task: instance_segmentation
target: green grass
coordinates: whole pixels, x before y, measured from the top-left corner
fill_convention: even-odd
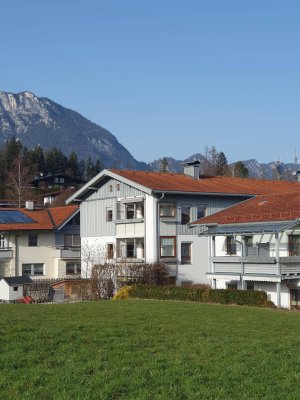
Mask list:
[[[134,400],[153,399],[232,399],[299,399],[300,367],[300,314],[296,313],[261,309],[167,301],[146,301],[131,300],[117,302],[109,301],[63,305],[0,305],[0,400],[15,399],[99,399],[103,400],[130,399]]]

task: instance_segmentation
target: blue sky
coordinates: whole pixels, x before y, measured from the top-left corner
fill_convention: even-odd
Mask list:
[[[300,131],[300,1],[253,0],[249,1],[217,0],[204,1],[151,0],[68,0],[46,2],[35,0],[17,0],[1,4],[0,36],[1,40],[0,90],[15,92],[29,90],[42,97],[48,97],[66,107],[73,109],[111,131],[138,160],[151,161],[165,155],[183,159],[194,153],[204,151],[205,146],[214,145],[226,154],[229,161],[254,158],[260,161],[270,161],[280,157],[284,162],[292,161],[295,149],[300,153],[299,135]]]

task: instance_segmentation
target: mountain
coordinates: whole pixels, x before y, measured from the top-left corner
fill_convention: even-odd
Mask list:
[[[33,148],[38,144],[44,149],[50,149],[56,147],[68,156],[71,152],[75,151],[80,159],[86,159],[90,156],[94,162],[98,158],[104,167],[111,167],[144,170],[149,169],[148,164],[135,160],[125,147],[120,144],[114,135],[102,127],[90,121],[78,113],[62,106],[47,98],[40,98],[30,92],[25,91],[17,94],[4,92],[0,92],[0,146],[8,139],[14,136],[20,139],[23,145],[29,148]]]
[[[168,168],[170,172],[182,173],[183,169],[182,163],[183,165],[183,163],[195,160],[205,161],[206,160],[204,156],[200,153],[196,153],[184,160],[177,160],[171,157],[165,157],[168,163]],[[155,171],[159,171],[160,169],[160,163],[162,159],[160,158],[148,164],[151,170]]]
[[[279,162],[260,163],[255,159],[243,160],[244,165],[248,168],[249,172],[249,177],[253,178],[270,179],[278,179],[278,175],[280,175],[282,179],[293,180],[292,172],[294,171],[295,165],[291,163],[286,164]],[[168,168],[170,172],[182,172],[183,168],[182,163],[195,160],[199,160],[205,162],[206,158],[200,153],[196,153],[184,160],[177,160],[171,157],[165,157],[168,163]],[[160,167],[161,158],[148,164],[151,170],[155,171],[159,171]]]

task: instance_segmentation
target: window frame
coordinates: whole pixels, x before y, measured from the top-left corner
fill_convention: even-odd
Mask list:
[[[160,236],[160,258],[163,259],[172,258],[176,258],[177,256],[177,251],[176,236]],[[162,253],[162,240],[165,239],[172,239],[173,241],[173,251],[174,255],[169,256],[171,255],[163,256]]]
[[[291,234],[289,235],[288,236],[288,248],[289,256],[299,256],[300,254],[300,234]],[[299,251],[292,251],[292,247],[299,245]],[[292,242],[292,239],[296,239],[296,241]]]
[[[190,204],[182,204],[181,207],[181,223],[182,225],[186,225],[190,223],[191,221],[191,214],[192,208]],[[188,215],[188,221],[185,222],[184,217],[185,219],[184,215]],[[189,210],[187,214],[183,212],[184,208]]]
[[[34,234],[30,233],[28,235],[28,247],[37,247],[39,246],[38,241],[38,234]]]
[[[81,275],[81,263],[79,262],[66,262],[66,275]],[[73,272],[68,272],[68,266],[72,265],[74,268]]]
[[[207,216],[207,205],[205,204],[197,204],[197,220],[199,219]],[[203,209],[203,215],[201,216],[199,216],[199,208],[202,207]]]
[[[181,242],[181,264],[183,265],[192,264],[192,242]],[[188,245],[189,248],[188,251],[189,254],[188,257],[184,256],[183,258],[182,252],[183,254],[182,247],[184,245]]]
[[[71,234],[65,234],[63,235],[64,243],[64,247],[67,248],[77,248],[81,247],[81,239],[80,234],[75,234],[69,233]],[[66,240],[68,237],[71,238],[71,244],[67,244],[66,241]],[[79,244],[75,244],[75,239],[79,239]]]
[[[225,244],[226,248],[226,255],[233,256],[233,255],[237,255],[237,249],[236,242],[233,235],[228,235],[230,236],[226,236]]]
[[[108,260],[112,260],[114,257],[114,244],[112,243],[107,243],[106,246],[106,257]]]
[[[44,276],[45,274],[45,265],[42,263],[23,263],[22,266],[22,276],[26,275],[33,276]],[[38,267],[42,267],[42,273],[36,273],[35,268]],[[30,273],[24,273],[24,269],[26,268],[30,268]]]
[[[108,222],[112,222],[113,220],[113,209],[109,207],[106,210],[106,221]]]
[[[160,218],[175,218],[176,216],[176,207],[174,202],[163,202],[159,203],[159,214]],[[169,214],[164,215],[163,216],[161,212],[164,207],[165,206],[172,206],[172,212],[169,216]]]

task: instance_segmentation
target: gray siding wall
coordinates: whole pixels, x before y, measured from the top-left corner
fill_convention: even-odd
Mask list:
[[[162,202],[171,203],[175,203],[176,211],[176,216],[174,219],[170,218],[161,219],[160,227],[161,233],[165,235],[174,233],[178,235],[195,234],[199,233],[201,227],[191,228],[187,225],[181,225],[181,209],[182,205],[191,205],[191,221],[195,221],[197,218],[197,205],[206,205],[206,215],[210,215],[233,205],[246,199],[245,198],[236,196],[231,197],[221,196],[186,195],[172,195],[166,194]]]
[[[80,233],[82,237],[93,237],[116,236],[115,221],[110,222],[106,221],[106,213],[107,209],[112,208],[113,212],[113,221],[117,216],[117,199],[130,197],[143,196],[143,192],[123,183],[113,179],[111,179],[103,185],[98,191],[94,193],[86,200],[82,202],[80,206],[81,220],[81,224]],[[120,184],[120,190],[117,190],[117,184]]]

